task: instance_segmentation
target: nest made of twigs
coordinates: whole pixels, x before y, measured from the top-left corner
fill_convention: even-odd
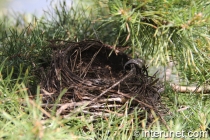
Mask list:
[[[107,115],[111,112],[107,112],[107,108],[114,111],[115,110],[122,107],[126,103],[133,101],[130,106],[131,111],[136,107],[140,108],[146,111],[152,109],[156,111],[155,106],[160,103],[160,95],[159,90],[161,87],[157,84],[158,80],[154,75],[149,77],[146,65],[142,65],[142,67],[137,66],[135,63],[131,63],[125,67],[125,63],[132,59],[126,54],[114,49],[110,46],[102,43],[102,42],[94,40],[86,40],[79,42],[73,42],[55,41],[48,46],[53,49],[52,60],[50,64],[41,74],[41,86],[43,97],[43,102],[46,106],[51,107],[55,104],[55,102],[59,97],[59,104],[57,104],[57,115],[67,115],[81,107],[83,107],[82,109],[83,113],[95,116]],[[67,89],[60,99],[61,94],[64,89]]]

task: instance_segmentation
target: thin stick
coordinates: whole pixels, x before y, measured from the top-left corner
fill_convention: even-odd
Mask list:
[[[131,76],[134,72],[134,68],[135,69],[134,67],[132,70],[131,68],[131,71],[125,76],[114,84],[103,92],[98,96],[92,100],[92,101],[87,104],[88,105],[94,102],[102,96],[113,88],[117,86],[118,85],[127,78]]]

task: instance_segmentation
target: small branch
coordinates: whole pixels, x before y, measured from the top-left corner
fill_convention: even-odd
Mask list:
[[[179,92],[190,92],[199,93],[203,92],[206,93],[210,92],[210,85],[198,87],[194,86],[182,86],[174,84],[170,84],[170,85],[174,91]]]
[[[202,93],[206,93],[210,92],[210,85],[204,86],[206,85],[198,87],[196,86],[183,86],[171,83],[170,84],[170,85],[174,91],[179,92],[185,93],[187,92],[200,93],[204,92]],[[165,70],[165,81],[169,81],[170,77],[172,73],[172,69],[174,65],[174,62],[169,62],[167,68]],[[164,81],[164,79],[161,80]]]

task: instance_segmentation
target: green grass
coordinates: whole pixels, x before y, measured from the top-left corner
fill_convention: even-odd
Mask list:
[[[136,121],[140,110],[136,110],[131,114],[127,114],[127,107],[124,108],[124,117],[119,117],[113,114],[105,119],[101,119],[91,120],[91,116],[83,115],[80,117],[75,116],[72,112],[68,118],[62,118],[54,116],[49,112],[46,112],[41,106],[41,102],[39,94],[39,87],[37,87],[37,98],[33,100],[30,99],[28,95],[27,88],[23,82],[18,82],[18,79],[11,79],[11,75],[7,75],[4,79],[1,75],[0,96],[0,138],[3,139],[95,139],[128,139],[142,139],[141,131],[156,131],[158,132],[163,131],[168,132],[164,125],[156,118],[148,127],[146,124],[146,118],[140,122]],[[209,98],[205,95],[185,94],[174,93],[169,91],[163,95],[162,101],[170,108],[172,114],[165,117],[170,130],[175,132],[180,131],[198,131],[196,132],[205,131],[210,121],[210,103],[208,102]],[[178,112],[179,106],[188,106],[188,109]],[[50,115],[48,119],[44,119],[46,115]],[[27,80],[27,75],[24,76]]]
[[[143,42],[139,42],[139,36],[135,36],[137,29],[127,33],[127,26],[118,26],[125,23],[122,16],[112,16],[107,24],[108,19],[106,14],[101,17],[101,11],[96,8],[97,14],[95,16],[95,11],[89,7],[85,8],[80,7],[80,4],[70,8],[66,7],[65,3],[60,3],[54,10],[50,9],[42,18],[38,19],[32,15],[32,22],[28,23],[24,15],[20,15],[11,19],[5,16],[0,18],[0,58],[1,62],[0,67],[0,139],[67,139],[125,139],[144,139],[142,135],[142,131],[168,131],[156,116],[153,122],[148,124],[145,119],[139,122],[137,119],[138,115],[141,110],[136,109],[132,114],[128,114],[128,107],[124,106],[124,117],[119,117],[113,114],[105,119],[98,118],[94,120],[89,116],[83,114],[80,118],[72,112],[68,118],[63,118],[53,115],[54,112],[46,112],[41,105],[42,103],[40,98],[39,79],[36,75],[40,67],[44,67],[49,64],[52,52],[47,46],[50,40],[59,39],[75,41],[79,41],[88,38],[98,38],[107,43],[118,46],[122,43],[133,46],[137,45],[136,49],[144,55],[152,53],[144,48],[147,45],[151,46],[155,44],[156,49],[165,43],[169,36],[162,36],[155,38],[161,42],[159,44],[147,38],[154,35],[155,30],[149,26],[142,25],[145,29],[140,32],[149,29],[142,37]],[[210,123],[210,108],[209,95],[202,93],[197,94],[193,93],[177,93],[173,91],[168,86],[167,89],[162,95],[162,102],[170,109],[171,114],[166,115],[165,119],[171,131],[177,132],[178,131],[197,131],[195,132],[205,131]],[[203,32],[198,28],[202,26],[202,29],[209,28],[208,23],[204,25],[197,26],[198,22],[189,27],[190,32],[180,30],[173,35],[179,34],[174,37],[178,46],[183,39],[185,43],[180,45],[182,50],[175,55],[181,55],[183,59],[189,58],[182,52],[192,48],[191,44],[197,46],[191,52],[196,63],[203,58],[205,62],[198,64],[199,69],[202,67],[207,68],[201,72],[195,71],[188,66],[183,73],[187,77],[193,81],[202,82],[203,78],[208,81],[209,77],[208,71],[209,65],[206,56],[209,50],[205,39],[209,38],[209,34],[206,30],[202,35],[204,37],[198,38],[197,42],[191,42],[186,38],[191,34]],[[177,10],[189,4],[187,2],[180,6],[178,1],[173,1],[168,4],[168,10]],[[180,18],[179,16],[166,18],[174,18],[176,25],[180,24],[190,15],[186,15]],[[210,5],[206,2],[196,4],[199,5],[192,10],[193,14],[200,9],[203,4]],[[127,42],[120,42],[117,37],[122,39],[129,34],[131,34]],[[150,10],[154,7],[153,3],[145,3],[146,9]],[[158,52],[152,57],[157,58],[166,59],[165,56],[158,57]],[[209,20],[208,12],[204,10],[205,18]],[[201,49],[202,55],[195,53],[196,49]],[[137,27],[135,20],[128,25]],[[160,26],[160,31],[167,31],[168,27],[164,28]],[[109,14],[109,10],[114,10],[106,7],[105,11]],[[36,98],[32,100],[30,95],[36,95]],[[187,109],[180,111],[181,108],[188,107]],[[158,18],[154,15],[150,17],[155,19]],[[161,4],[155,10],[161,9]],[[47,119],[43,116],[50,117]],[[141,49],[145,49],[144,53]]]

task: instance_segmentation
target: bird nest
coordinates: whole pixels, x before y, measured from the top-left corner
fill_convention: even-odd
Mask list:
[[[160,103],[160,90],[161,88],[155,75],[149,76],[145,61],[139,58],[137,59],[132,59],[127,55],[99,41],[91,40],[85,40],[80,42],[69,42],[59,41],[51,42],[49,47],[53,48],[52,60],[49,66],[42,72],[41,79],[41,88],[44,105],[49,109],[56,106],[56,115],[67,116],[72,113],[84,114],[88,114],[95,117],[100,116],[100,117],[107,116],[114,112],[122,117],[124,112],[122,108],[125,104],[129,104],[129,112],[132,112],[136,108],[149,112],[152,110],[159,114],[157,107]],[[115,111],[119,109],[122,111]]]

